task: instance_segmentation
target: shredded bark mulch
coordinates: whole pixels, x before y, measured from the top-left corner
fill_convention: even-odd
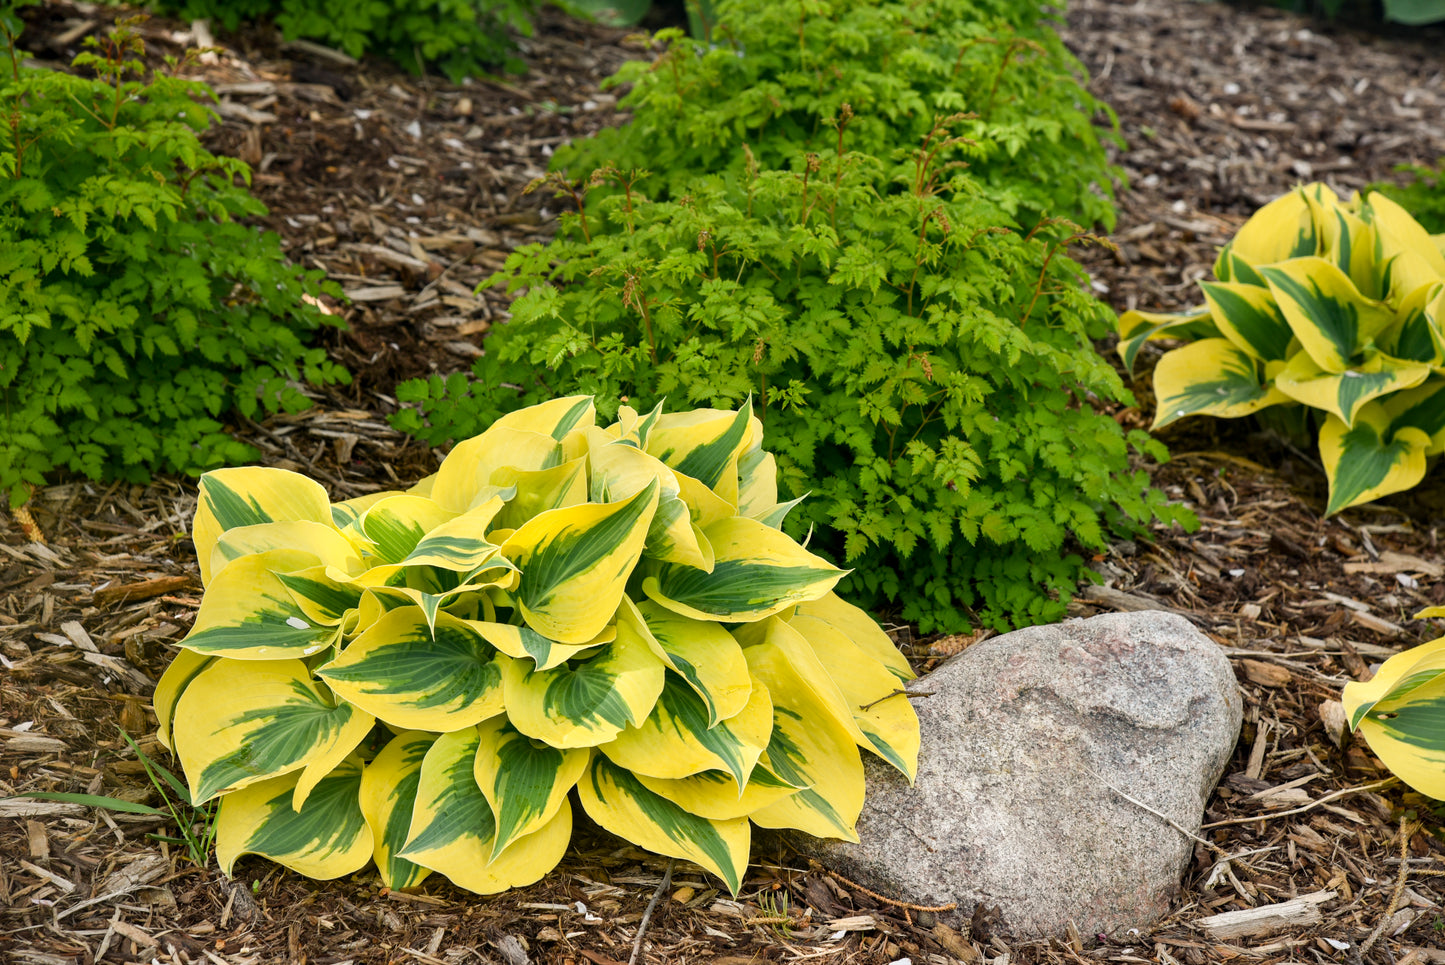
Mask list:
[[[255,858],[242,859],[233,882],[147,834],[175,832],[159,819],[38,801],[0,800],[0,951],[11,962],[313,963],[623,963],[631,960],[659,962],[1068,962],[1445,962],[1440,811],[1391,778],[1365,746],[1340,733],[1339,689],[1394,653],[1440,634],[1410,614],[1445,600],[1445,553],[1439,545],[1445,490],[1437,473],[1414,493],[1323,519],[1324,479],[1313,454],[1280,446],[1240,422],[1190,420],[1163,433],[1175,459],[1151,470],[1158,486],[1199,513],[1202,528],[1119,545],[1093,562],[1103,582],[1080,593],[1072,614],[1155,608],[1183,613],[1231,656],[1245,699],[1246,724],[1170,917],[1143,934],[1021,943],[996,930],[986,908],[964,930],[868,893],[761,838],[744,889],[734,900],[694,867],[668,864],[580,822],[575,846],[558,870],[533,887],[482,899],[429,879],[415,895],[385,891],[372,872],[314,883]],[[561,142],[622,119],[599,82],[632,55],[621,34],[547,13],[524,49],[529,73],[454,87],[250,30],[229,37],[201,75],[219,91],[223,118],[208,144],[247,160],[291,257],[338,280],[353,302],[328,349],[356,375],[353,386],[320,395],[311,411],[236,427],[269,463],[314,475],[339,499],[411,481],[434,468],[440,455],[386,427],[398,379],[465,369],[507,307],[501,293],[472,291],[514,247],[549,236],[556,202],[522,190]],[[1324,178],[1342,192],[1391,177],[1394,165],[1445,157],[1445,33],[1435,29],[1387,39],[1274,11],[1166,0],[1074,0],[1065,37],[1093,74],[1092,89],[1117,108],[1127,143],[1117,252],[1081,252],[1098,292],[1116,306],[1171,311],[1193,304],[1216,251],[1256,207],[1298,182]],[[151,734],[150,688],[195,617],[201,593],[187,531],[196,500],[192,480],[161,480],[145,488],[66,481],[37,493],[30,514],[0,520],[0,793],[79,791],[161,803],[120,732]],[[26,40],[36,60],[63,63],[113,15],[108,8],[55,2],[32,10]],[[899,640],[922,671],[976,641],[977,635],[914,640],[903,627]],[[144,28],[155,53],[175,52],[198,39],[189,25],[156,19]],[[1286,916],[1273,928],[1249,914],[1235,931],[1205,919],[1286,902]],[[1151,397],[1139,379],[1140,407],[1116,414],[1129,427],[1147,425]],[[166,759],[151,737],[140,738],[144,752]]]

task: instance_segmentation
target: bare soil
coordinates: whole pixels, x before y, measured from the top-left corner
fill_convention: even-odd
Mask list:
[[[1262,437],[1242,422],[1190,420],[1163,433],[1175,459],[1151,470],[1158,485],[1199,513],[1202,529],[1119,546],[1094,562],[1105,581],[1073,601],[1074,615],[1152,606],[1184,613],[1230,654],[1245,698],[1247,723],[1170,916],[1146,934],[1021,943],[995,930],[985,908],[962,933],[807,864],[767,837],[736,901],[696,868],[680,864],[646,925],[639,961],[661,962],[1076,962],[1445,962],[1441,815],[1325,722],[1342,686],[1400,650],[1440,634],[1410,614],[1445,600],[1440,473],[1411,494],[1323,519],[1324,480],[1313,454]],[[523,194],[558,143],[621,120],[600,82],[625,58],[646,55],[613,32],[547,13],[524,47],[528,74],[454,86],[283,44],[262,29],[220,38],[226,51],[201,73],[221,94],[223,119],[209,145],[247,160],[292,259],[324,270],[349,292],[348,329],[329,336],[328,348],[357,378],[304,413],[236,426],[269,463],[313,474],[339,499],[413,480],[432,470],[441,455],[386,428],[398,379],[465,369],[507,307],[501,293],[472,291],[515,246],[548,237],[558,211],[545,193]],[[1097,291],[1118,308],[1179,309],[1193,303],[1216,251],[1256,207],[1298,182],[1323,178],[1344,192],[1391,176],[1394,165],[1445,157],[1445,32],[1424,30],[1388,39],[1275,11],[1167,0],[1074,0],[1065,36],[1092,74],[1092,89],[1117,108],[1128,147],[1116,253],[1082,252]],[[0,799],[0,954],[18,963],[427,963],[626,963],[667,862],[586,826],[558,870],[534,887],[482,899],[431,879],[414,895],[386,891],[372,872],[315,883],[256,859],[243,859],[234,881],[147,837],[165,822],[60,804]],[[0,515],[0,792],[85,791],[159,801],[119,732],[150,733],[149,690],[193,620],[201,593],[187,531],[196,500],[193,480],[162,479],[146,488],[64,481],[35,494],[32,527]],[[53,3],[31,10],[27,42],[37,60],[65,62],[113,14],[89,5]],[[1198,927],[1202,917],[1324,892],[1319,919],[1273,933],[1221,939]],[[899,641],[922,671],[978,638],[916,639],[902,626]],[[155,20],[144,28],[155,53],[174,52],[196,40],[187,24]],[[1136,384],[1141,407],[1115,413],[1126,426],[1148,425],[1148,355]]]

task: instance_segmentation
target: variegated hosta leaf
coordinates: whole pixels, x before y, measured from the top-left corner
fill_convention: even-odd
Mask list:
[[[641,415],[629,405],[620,405],[617,412],[618,422],[607,429],[615,438],[629,443],[640,449],[645,449],[652,429],[656,424],[663,412],[663,402],[659,401],[653,409],[645,415]]]
[[[462,576],[430,567],[391,564],[375,567],[356,580],[374,599],[390,610],[411,605],[419,608],[429,628],[433,627],[437,616],[444,607],[454,607],[470,598],[474,601],[484,590],[509,590],[514,588],[519,577],[515,565],[500,555],[495,555],[474,572]],[[361,627],[369,626],[368,614],[364,606]]]
[[[578,785],[579,797],[584,809],[596,824],[626,840],[656,853],[694,862],[722,879],[734,895],[738,892],[747,863],[750,840],[748,819],[710,820],[688,812],[669,800],[649,790],[633,774],[611,763],[605,755],[594,753],[589,769]]]
[[[468,621],[468,625],[504,654],[520,660],[529,659],[537,670],[549,670],[590,649],[612,642],[616,637],[616,628],[612,626],[605,627],[595,638],[583,644],[562,644],[547,638],[528,627],[482,621]]]
[[[678,674],[668,671],[666,685],[647,719],[637,726],[625,728],[614,740],[599,747],[614,763],[635,773],[674,780],[712,769],[724,769],[740,784],[744,784],[769,740],[772,727],[772,703],[765,686],[753,686],[748,704],[736,715],[710,726],[706,706],[694,691]]]
[[[1445,379],[1436,377],[1416,388],[1398,393],[1382,401],[1381,405],[1389,417],[1389,424],[1394,429],[1413,427],[1425,433],[1431,440],[1426,452],[1427,457],[1445,452]]]
[[[424,757],[437,735],[416,731],[406,731],[395,736],[367,766],[362,776],[358,801],[374,840],[373,856],[384,883],[393,890],[417,886],[431,871],[398,855],[408,837]]]
[[[181,695],[175,710],[173,740],[197,806],[220,794],[294,771],[303,771],[295,788],[298,808],[318,782],[363,740],[375,721],[371,715],[343,701],[337,702],[325,686],[315,682],[300,660],[244,661],[218,661],[198,673]]]
[[[797,615],[816,618],[839,630],[870,657],[882,663],[894,677],[903,683],[915,679],[916,675],[899,649],[873,618],[861,609],[843,600],[831,591],[822,597],[799,605],[796,611]]]
[[[629,498],[654,481],[659,488],[659,503],[649,526],[644,552],[647,557],[693,566],[710,572],[713,562],[711,547],[695,528],[687,504],[681,499],[677,474],[657,459],[628,442],[611,440],[602,429],[594,429],[589,432],[589,460],[591,468],[590,497],[594,502],[603,503]]]
[[[762,765],[784,782],[801,789],[797,793],[750,813],[750,819],[761,827],[797,829],[816,836],[858,841],[855,826],[864,798],[864,770],[854,736],[836,720],[834,709],[824,705],[795,669],[788,655],[777,644],[766,642],[745,649],[752,673],[767,686],[774,700],[774,726]]]
[[[1361,406],[1384,395],[1417,386],[1427,378],[1431,370],[1429,365],[1394,359],[1377,352],[1367,352],[1364,361],[1350,366],[1342,373],[1332,373],[1322,370],[1306,352],[1300,351],[1276,377],[1275,384],[1278,389],[1297,401],[1332,414],[1343,421],[1346,426],[1352,425]]]
[[[750,779],[739,794],[738,783],[724,771],[713,770],[674,780],[654,778],[639,774],[637,778],[643,786],[677,805],[687,812],[712,820],[723,821],[746,817],[755,811],[788,797],[800,790],[786,783],[760,764],[753,768]]]
[[[1379,253],[1382,259],[1387,259],[1399,252],[1413,252],[1422,258],[1429,270],[1435,274],[1437,279],[1445,279],[1445,255],[1438,249],[1429,233],[1399,204],[1379,192],[1372,192],[1364,198],[1362,213],[1373,225],[1380,240]]]
[[[348,579],[343,581],[344,573],[321,565],[276,575],[302,613],[303,619],[318,626],[336,626],[341,624],[348,613],[358,607],[364,588]]]
[[[639,560],[658,500],[659,488],[654,481],[627,500],[615,503],[583,505],[541,513],[510,536],[502,546],[502,554],[522,569],[514,597],[524,620],[533,630],[560,643],[583,644],[593,639],[611,621],[622,599],[628,578]]]
[[[1310,204],[1314,221],[1320,235],[1318,255],[1334,263],[1349,277],[1360,292],[1371,298],[1383,298],[1376,254],[1375,228],[1336,201],[1321,200],[1306,192],[1306,199]]]
[[[1183,313],[1152,313],[1129,310],[1119,317],[1120,339],[1117,349],[1127,371],[1133,372],[1138,354],[1147,341],[1167,339],[1192,340],[1222,336],[1210,312],[1206,306]]]
[[[1421,794],[1445,800],[1445,637],[1390,657],[1369,681],[1347,683],[1341,698],[1350,726],[1363,734],[1373,751],[1394,774]]]
[[[1319,236],[1305,191],[1313,191],[1317,201],[1338,204],[1338,197],[1323,185],[1315,184],[1285,194],[1260,208],[1237,232],[1228,247],[1232,254],[1254,268],[1291,259],[1314,256],[1318,253]]]
[[[749,448],[752,434],[752,403],[750,397],[738,411],[703,409],[661,415],[649,434],[646,451],[679,473],[697,480],[735,508],[738,504],[738,459]]]
[[[239,855],[258,854],[309,878],[329,880],[360,870],[373,856],[374,836],[358,804],[364,765],[355,755],[338,762],[333,770],[323,776],[298,810],[292,806],[298,792],[296,773],[256,783],[222,797],[216,820],[216,857],[221,870],[229,876]]]
[[[299,551],[275,550],[234,560],[216,575],[204,595],[194,625],[181,645],[196,652],[247,660],[264,660],[308,656],[331,645],[338,631],[335,626],[313,622],[296,602],[278,573],[305,571],[319,564],[315,555]]]
[[[443,461],[433,483],[430,496],[439,505],[455,513],[464,512],[474,507],[485,487],[492,485],[493,474],[504,467],[524,471],[535,471],[551,468],[563,462],[562,446],[551,435],[504,425],[494,424],[479,436],[459,442]]]
[[[1269,289],[1262,286],[1220,282],[1201,282],[1200,286],[1204,293],[1215,324],[1221,335],[1243,351],[1262,361],[1287,359],[1294,335],[1281,313]]]
[[[755,449],[746,453],[740,458],[738,467],[739,479],[738,515],[753,517],[769,510],[778,503],[776,458],[772,454],[761,449]]]
[[[249,467],[212,470],[201,476],[196,514],[193,521],[192,532],[203,584],[210,585],[213,549],[221,534],[230,529],[264,523],[293,520],[307,520],[328,525],[332,520],[331,508],[325,489],[314,481],[293,472],[270,468]]]
[[[357,547],[334,526],[305,520],[258,524],[230,529],[219,536],[212,552],[211,573],[213,579],[232,561],[241,557],[278,550],[302,551],[313,555],[324,565],[335,568],[350,576],[361,572],[366,568]]]
[[[787,658],[794,672],[793,685],[805,687],[810,691],[816,706],[823,709],[859,746],[870,747],[871,743],[857,721],[857,706],[851,703],[827,667],[820,660],[813,647],[797,628],[778,617],[760,623],[739,627],[733,632],[746,650],[761,645],[773,646]],[[752,658],[748,658],[751,667]]]
[[[1378,403],[1370,403],[1360,409],[1353,427],[1348,427],[1335,415],[1328,416],[1319,436],[1321,458],[1329,481],[1329,496],[1327,515],[1415,486],[1425,475],[1425,454],[1431,439],[1422,430],[1413,427],[1391,428],[1388,415]]]
[[[1299,258],[1260,269],[1284,317],[1304,349],[1323,371],[1338,373],[1346,371],[1352,359],[1365,345],[1394,321],[1394,314],[1383,303],[1364,297],[1348,277],[1335,264],[1320,258]]]
[[[550,670],[536,671],[527,660],[512,660],[504,671],[505,706],[511,723],[521,732],[559,748],[590,747],[612,740],[627,724],[639,724],[649,715],[663,688],[665,666],[639,634],[625,621],[618,621],[616,639],[594,656]]]
[[[410,729],[445,732],[471,726],[503,711],[503,667],[511,661],[492,647],[470,625],[443,612],[437,615],[434,633],[417,607],[392,609],[352,641],[335,659],[317,671],[340,697],[395,726]]]
[[[595,426],[596,414],[592,396],[578,395],[558,398],[511,412],[498,418],[492,426],[539,433],[559,442],[575,429]]]
[[[695,691],[707,709],[709,727],[740,712],[750,699],[753,684],[741,648],[734,637],[716,622],[696,620],[673,612],[649,599],[636,605],[638,618],[644,621],[654,646],[654,652]],[[625,599],[624,609],[633,604]]]
[[[364,534],[360,526],[360,522],[366,510],[383,499],[402,494],[398,491],[381,491],[370,493],[331,505],[331,519],[336,528],[349,534],[364,538]],[[414,488],[408,491],[421,496],[425,493],[415,493]]]
[[[715,561],[712,573],[673,564],[648,563],[642,587],[647,596],[671,611],[700,620],[750,622],[762,620],[798,603],[818,598],[828,591],[847,573],[804,549],[791,538],[757,520],[733,516],[703,530],[713,548]]]
[[[495,494],[468,512],[440,523],[428,530],[401,561],[407,566],[434,566],[451,571],[468,572],[475,570],[492,560],[498,552],[498,547],[487,540],[486,534],[504,505],[505,494]]]
[[[572,831],[571,810],[565,798],[554,816],[538,830],[518,838],[494,859],[491,852],[496,829],[494,813],[474,775],[480,740],[477,729],[473,727],[439,736],[423,760],[409,836],[401,857],[444,874],[459,886],[480,894],[491,894],[535,882],[552,870],[563,856]]]
[[[506,467],[500,468],[493,473],[494,479],[515,489],[516,494],[497,517],[496,527],[515,530],[542,512],[588,503],[588,485],[587,460],[579,457],[546,469],[529,471]]]
[[[372,552],[384,563],[401,564],[415,551],[425,535],[460,515],[445,509],[430,498],[408,494],[403,494],[380,501],[368,508],[361,520],[361,528],[372,544]]]
[[[1222,282],[1235,282],[1265,287],[1265,281],[1251,265],[1233,251],[1232,244],[1228,243],[1221,248],[1213,267],[1215,278]]]
[[[199,673],[221,658],[181,649],[176,654],[157,683],[151,702],[158,720],[157,740],[167,749],[174,750],[172,734],[174,710],[180,697]]]
[[[1445,336],[1440,327],[1445,324],[1445,284],[1437,284],[1422,287],[1402,300],[1394,323],[1377,340],[1387,353],[1397,358],[1426,363],[1438,367],[1445,359]]]
[[[1265,378],[1260,371],[1262,364],[1226,339],[1218,338],[1194,342],[1166,353],[1156,366],[1154,378],[1157,406],[1153,428],[1157,430],[1189,415],[1205,414],[1229,418],[1247,415],[1289,399]]]
[[[497,823],[490,857],[495,858],[520,837],[542,829],[563,806],[568,793],[585,771],[591,751],[583,749],[561,749],[537,742],[513,728],[503,715],[478,725],[479,745],[475,758],[474,777],[491,807]]]
[[[737,515],[735,506],[718,495],[698,480],[686,475],[677,474],[680,496],[687,507],[693,523],[699,531],[715,523]]]
[[[874,660],[840,631],[819,619],[798,615],[787,624],[805,639],[828,674],[841,691],[866,742],[861,745],[887,761],[912,781],[916,774],[920,735],[918,718],[896,678],[880,663]]]

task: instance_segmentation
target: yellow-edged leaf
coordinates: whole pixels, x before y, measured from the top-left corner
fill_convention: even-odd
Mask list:
[[[808,643],[816,657],[843,695],[856,723],[866,740],[859,745],[881,757],[912,781],[916,774],[920,737],[918,718],[899,682],[882,663],[875,660],[832,625],[812,617],[796,615],[787,623]]]
[[[1222,337],[1208,306],[1181,313],[1155,313],[1132,310],[1122,313],[1118,320],[1121,335],[1117,350],[1127,371],[1133,372],[1139,352],[1148,341],[1168,339],[1189,340]]]
[[[710,726],[706,706],[694,690],[676,673],[669,671],[665,685],[649,716],[640,725],[627,727],[613,740],[599,747],[614,763],[634,773],[668,779],[682,778],[710,769],[726,770],[738,784],[744,784],[769,741],[773,721],[772,703],[765,686],[752,686],[749,701],[739,713]]]
[[[1362,212],[1375,228],[1380,240],[1379,252],[1382,258],[1388,258],[1399,252],[1413,252],[1423,259],[1426,266],[1438,279],[1445,279],[1445,256],[1436,245],[1431,235],[1399,204],[1380,192],[1372,192],[1365,197]]]
[[[1431,371],[1429,364],[1404,361],[1375,352],[1366,352],[1363,360],[1351,365],[1342,373],[1331,373],[1320,368],[1308,353],[1300,351],[1276,377],[1275,384],[1280,391],[1304,404],[1333,414],[1348,426],[1353,424],[1356,414],[1363,405],[1382,396],[1417,386],[1427,378]]]
[[[222,797],[216,818],[216,858],[222,872],[231,876],[236,859],[243,854],[258,854],[307,877],[322,880],[334,879],[359,870],[372,858],[374,839],[359,802],[364,763],[355,755],[338,762],[333,770],[323,776],[298,810],[291,806],[298,792],[296,773],[256,783]]]
[[[1230,242],[1229,249],[1234,256],[1255,268],[1295,258],[1314,256],[1318,253],[1319,237],[1306,192],[1312,190],[1317,200],[1338,203],[1338,198],[1329,189],[1317,184],[1291,191],[1260,208],[1239,230]]]
[[[516,494],[497,517],[496,527],[516,529],[543,512],[588,503],[587,459],[579,457],[546,469],[530,471],[504,467],[493,472],[493,479],[515,488]]]
[[[438,613],[433,633],[418,607],[391,609],[357,637],[333,660],[316,671],[339,696],[394,726],[409,729],[446,732],[472,726],[503,711],[503,669],[511,660],[498,652],[469,624],[444,612]]]
[[[711,574],[686,566],[647,562],[642,587],[647,596],[673,612],[703,621],[748,622],[763,620],[798,603],[818,598],[829,591],[847,572],[804,549],[788,536],[757,520],[733,516],[703,530],[713,549],[715,562]]]
[[[504,671],[505,706],[511,723],[521,732],[559,748],[589,747],[612,740],[627,724],[640,724],[651,711],[664,685],[665,666],[627,620],[618,620],[615,639],[594,656],[550,670],[535,670],[527,660],[512,660]]]
[[[424,757],[437,735],[418,731],[406,731],[396,735],[368,765],[362,775],[359,794],[360,807],[373,836],[373,858],[385,885],[393,890],[417,886],[431,871],[398,855],[408,837]]]
[[[373,716],[343,701],[338,702],[324,685],[317,683],[300,660],[219,661],[200,671],[181,695],[175,707],[173,741],[197,806],[215,796],[294,771],[303,771],[296,785],[296,806],[300,806],[311,789],[360,743],[374,724]]]
[[[894,677],[903,682],[915,679],[916,675],[895,643],[868,613],[830,592],[822,597],[799,605],[796,611],[797,615],[815,618],[828,624],[841,632],[870,657],[883,664]]]
[[[737,894],[747,864],[750,840],[748,819],[710,820],[688,812],[669,800],[649,790],[631,773],[611,763],[605,755],[594,753],[589,769],[578,785],[579,797],[584,809],[595,823],[623,839],[653,852],[694,862],[722,879],[732,893]]]
[[[1220,334],[1241,350],[1262,361],[1287,359],[1294,335],[1267,287],[1238,283],[1216,282],[1201,282],[1200,286],[1205,295],[1214,322]]]
[[[309,571],[320,563],[314,555],[300,551],[275,550],[236,559],[215,576],[204,594],[193,627],[181,645],[196,652],[245,660],[265,660],[309,656],[331,645],[337,633],[336,625],[314,622],[297,603],[280,574]]]
[[[1445,637],[1390,657],[1369,681],[1347,683],[1341,698],[1351,728],[1363,734],[1373,751],[1390,770],[1418,792],[1437,799],[1445,799],[1445,702]]]
[[[475,757],[474,776],[493,811],[496,821],[491,857],[495,858],[520,837],[542,829],[563,806],[568,793],[585,771],[590,755],[587,749],[562,749],[538,743],[512,727],[503,715],[479,724],[479,747]]]
[[[690,685],[708,709],[708,727],[739,713],[748,702],[753,685],[741,648],[735,638],[716,622],[698,620],[675,613],[649,599],[636,604],[636,618],[644,622],[649,633],[644,635],[663,662]],[[624,609],[634,605],[629,600],[624,600]]]
[[[492,476],[500,469],[535,471],[551,468],[563,462],[562,446],[552,435],[495,424],[480,435],[458,443],[442,462],[429,495],[437,504],[454,513],[463,513],[490,496],[485,488],[492,485]]]
[[[659,489],[658,505],[649,526],[644,553],[651,558],[693,566],[708,571],[712,565],[711,549],[703,538],[700,542],[687,504],[681,497],[678,475],[657,459],[628,442],[614,441],[600,428],[589,431],[590,496],[594,502],[603,503],[629,498],[655,482]]]
[[[834,709],[825,705],[797,672],[789,655],[775,643],[765,642],[745,649],[751,670],[768,688],[774,703],[774,726],[762,765],[786,783],[801,790],[749,814],[752,821],[762,827],[794,828],[816,836],[858,841],[855,826],[864,798],[864,771],[855,738],[836,720]]]
[[[1304,349],[1321,369],[1328,372],[1343,373],[1365,345],[1394,321],[1394,314],[1381,302],[1365,297],[1336,265],[1322,258],[1300,258],[1259,269],[1287,322]]]
[[[607,504],[591,504],[544,512],[515,531],[502,545],[502,554],[522,570],[514,595],[518,608],[528,626],[545,637],[567,644],[584,644],[596,637],[617,611],[628,580],[641,555],[660,491],[655,481],[626,500]]]
[[[197,508],[192,527],[192,533],[203,584],[210,585],[213,549],[221,534],[230,529],[264,523],[293,520],[306,520],[329,525],[333,518],[326,490],[309,478],[289,471],[269,468],[248,467],[212,470],[201,476]]]
[[[1229,418],[1247,415],[1287,400],[1286,396],[1262,376],[1260,362],[1224,338],[1212,338],[1195,342],[1170,351],[1161,358],[1154,372],[1154,385],[1158,401],[1153,429],[1161,428],[1189,415],[1205,414]]]
[[[637,779],[646,788],[677,805],[687,812],[712,820],[723,821],[746,817],[754,812],[795,794],[798,790],[777,777],[760,764],[753,769],[749,781],[740,792],[736,781],[724,771],[713,770],[674,780],[654,778],[638,774]]]
[[[1336,415],[1328,416],[1319,436],[1320,454],[1329,482],[1328,516],[1346,508],[1414,487],[1425,474],[1425,454],[1431,438],[1420,429],[1410,426],[1392,430],[1388,414],[1378,403],[1368,403],[1360,408],[1353,427],[1346,426]]]
[[[472,727],[439,736],[423,760],[408,842],[400,853],[403,858],[444,874],[458,886],[480,894],[490,894],[533,883],[551,871],[561,859],[571,835],[571,811],[566,799],[551,820],[535,832],[518,838],[494,859],[491,852],[496,830],[495,815],[475,778],[475,764],[480,744],[478,730]]]
[[[212,551],[211,578],[215,578],[231,561],[245,556],[279,550],[306,552],[314,556],[324,565],[336,568],[349,576],[358,574],[366,569],[356,545],[332,525],[305,520],[257,524],[230,529],[220,535]]]
[[[221,658],[182,649],[177,652],[157,683],[152,699],[152,704],[158,720],[157,739],[167,749],[174,750],[172,734],[174,711],[177,701],[199,673]]]
[[[750,446],[753,420],[751,397],[736,411],[701,409],[660,416],[649,433],[646,451],[679,473],[697,480],[733,507],[738,506],[738,459]]]
[[[1401,392],[1381,401],[1381,405],[1389,418],[1389,425],[1394,429],[1413,427],[1425,433],[1431,439],[1426,451],[1426,457],[1438,455],[1445,451],[1445,379],[1435,377],[1416,388]]]
[[[409,494],[402,494],[379,501],[365,511],[360,524],[365,536],[372,542],[371,551],[384,563],[401,564],[416,550],[425,536],[460,515],[444,508],[431,498]]]

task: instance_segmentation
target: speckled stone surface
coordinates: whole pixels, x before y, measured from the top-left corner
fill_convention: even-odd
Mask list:
[[[1158,817],[1116,793],[1115,788],[1194,832],[1238,738],[1242,707],[1232,669],[1220,648],[1181,617],[1161,612],[1114,614],[1021,630],[976,644],[910,687],[935,693],[913,701],[921,721],[922,750],[917,781],[911,788],[898,773],[867,754],[868,790],[856,845],[796,836],[793,842],[831,867],[884,893],[924,905],[958,902],[957,924],[980,902],[1000,908],[1003,927],[1020,937],[1061,935],[1071,920],[1084,936],[1147,927],[1168,911],[1192,851],[1191,841]]]

